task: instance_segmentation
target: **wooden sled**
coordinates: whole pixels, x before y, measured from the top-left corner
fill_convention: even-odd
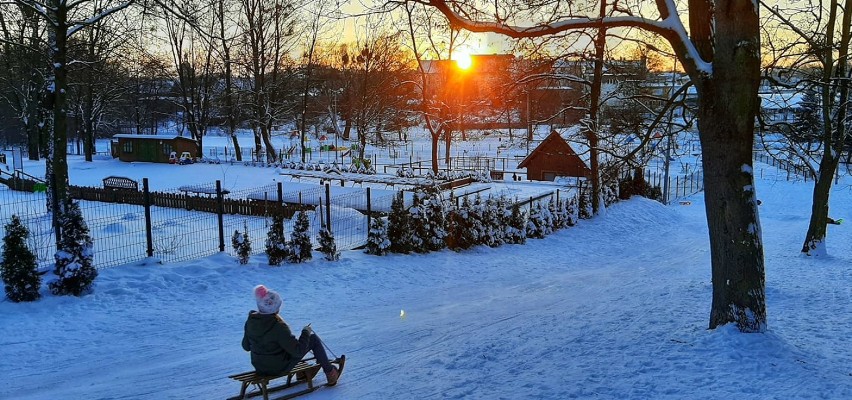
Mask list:
[[[247,399],[262,395],[264,400],[270,400],[269,394],[301,385],[307,383],[307,388],[274,399],[281,400],[291,399],[314,391],[329,384],[314,385],[313,379],[318,373],[321,368],[319,364],[310,361],[316,360],[312,358],[302,361],[289,371],[279,375],[267,375],[259,374],[254,371],[246,372],[229,376],[229,378],[241,382],[241,387],[240,394],[236,396],[228,398],[227,400],[234,400]],[[341,355],[340,357],[332,361],[333,364],[338,364],[339,373],[342,374],[345,361],[345,355]],[[270,381],[283,378],[286,378],[286,383],[276,386],[269,386]],[[251,384],[258,386],[258,390],[247,393],[248,388]]]

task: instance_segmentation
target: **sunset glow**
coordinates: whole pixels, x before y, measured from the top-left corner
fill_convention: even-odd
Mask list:
[[[457,65],[460,69],[464,70],[468,70],[472,65],[472,60],[469,54],[459,54],[455,59]]]

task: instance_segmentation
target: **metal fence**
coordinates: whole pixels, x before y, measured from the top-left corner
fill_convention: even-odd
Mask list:
[[[71,197],[77,199],[97,250],[96,266],[103,268],[135,262],[152,256],[168,263],[200,258],[222,251],[233,253],[231,238],[235,230],[246,231],[252,241],[252,254],[265,252],[265,241],[272,216],[281,213],[286,217],[285,230],[290,235],[295,221],[293,217],[297,211],[306,211],[310,221],[310,235],[316,247],[319,230],[329,219],[339,249],[352,249],[365,244],[373,199],[368,188],[359,192],[330,196],[329,186],[306,190],[284,191],[280,184],[232,192],[223,191],[217,182],[154,192],[149,191],[146,178],[140,190],[115,190],[97,187],[70,187]],[[44,192],[14,191],[0,185],[0,221],[8,221],[11,215],[18,215],[30,231],[29,246],[36,254],[40,270],[48,269],[54,262],[55,244],[52,218],[47,209],[47,198]],[[390,198],[376,198],[376,212],[381,212],[385,206],[389,209]]]

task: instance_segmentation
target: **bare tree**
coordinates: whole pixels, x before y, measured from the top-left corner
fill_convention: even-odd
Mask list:
[[[465,38],[460,31],[437,23],[431,9],[423,8],[415,3],[406,3],[405,8],[405,18],[411,48],[417,62],[418,79],[411,82],[420,94],[419,110],[426,128],[430,132],[431,144],[431,161],[433,173],[437,174],[439,169],[439,141],[444,138],[446,149],[446,157],[448,162],[454,129],[459,121],[460,108],[458,102],[457,82],[452,81],[458,76],[459,70],[453,63],[453,53]],[[421,43],[421,38],[426,38],[425,43]],[[431,59],[425,58],[431,55]]]
[[[223,69],[222,73],[224,84],[222,99],[224,105],[223,109],[226,117],[226,129],[228,134],[231,139],[237,161],[242,161],[242,154],[239,142],[236,133],[238,121],[238,112],[236,104],[236,96],[233,79],[234,77],[232,52],[232,48],[235,38],[227,34],[226,27],[226,13],[225,0],[217,0],[215,16],[219,23],[218,40],[220,46],[216,49],[221,60]]]
[[[250,84],[245,90],[250,94],[249,107],[251,111],[251,124],[255,133],[255,151],[258,158],[265,146],[266,158],[272,162],[278,159],[271,138],[273,126],[283,113],[283,106],[281,96],[284,91],[289,53],[294,50],[293,24],[296,18],[294,4],[286,0],[274,0],[270,2],[258,0],[240,0],[242,18],[240,22],[242,40],[241,47],[241,66],[247,74]]]
[[[193,19],[191,24],[184,18],[168,13],[164,13],[164,23],[171,49],[173,66],[177,76],[176,85],[180,114],[183,124],[189,132],[191,137],[196,143],[198,155],[203,155],[203,139],[206,134],[211,116],[214,91],[219,75],[215,69],[213,36],[216,28],[216,20],[210,16],[193,11],[194,15],[201,15]],[[194,10],[201,7],[187,0],[183,5],[184,10]]]
[[[350,74],[350,83],[348,92],[349,115],[356,130],[358,139],[360,144],[358,158],[362,160],[370,131],[374,131],[376,141],[380,143],[385,141],[382,135],[382,131],[393,124],[398,112],[402,106],[399,95],[400,82],[406,72],[406,60],[400,45],[401,34],[382,31],[378,25],[368,24],[368,29],[354,45],[345,47],[350,51],[341,55],[344,62],[343,66]]]
[[[74,38],[70,53],[74,60],[71,64],[70,79],[69,85],[72,89],[72,96],[76,94],[73,102],[78,123],[78,131],[84,143],[83,149],[86,161],[92,161],[92,157],[95,153],[95,138],[98,128],[113,102],[122,96],[124,88],[120,76],[119,57],[128,37],[132,36],[130,30],[137,27],[124,21],[113,21],[117,18],[100,19],[90,25]],[[103,6],[102,0],[93,0],[90,5],[89,14],[95,16]]]
[[[852,18],[852,0],[831,0],[827,3],[810,1],[798,8],[791,6],[785,9],[761,3],[769,12],[771,20],[765,27],[767,53],[773,57],[767,68],[768,78],[782,88],[792,88],[808,102],[800,104],[799,116],[809,119],[801,124],[791,124],[787,121],[769,121],[771,125],[793,133],[788,147],[793,155],[805,164],[815,178],[809,226],[801,252],[808,255],[824,255],[827,250],[825,245],[829,215],[829,199],[834,177],[840,162],[849,127],[850,78],[849,58]],[[813,111],[809,117],[802,115],[807,109]],[[813,158],[816,152],[818,159]],[[808,149],[812,145],[817,148]]]
[[[4,85],[0,95],[13,111],[26,133],[28,156],[30,160],[39,160],[42,155],[47,155],[47,142],[51,125],[50,114],[41,106],[49,72],[48,63],[45,56],[45,35],[46,25],[36,10],[29,4],[22,1],[20,2],[0,4],[0,27],[2,35],[2,62],[3,68],[0,72],[0,82]]]
[[[58,245],[61,235],[59,219],[65,214],[65,207],[68,203],[68,170],[66,153],[69,109],[68,96],[68,74],[69,68],[68,49],[69,39],[86,28],[130,6],[134,0],[105,1],[93,16],[89,11],[90,0],[83,0],[71,2],[63,0],[14,0],[21,7],[25,7],[34,12],[47,23],[47,48],[52,68],[46,78],[47,85],[45,106],[52,111],[53,125],[46,163],[46,180],[49,190],[48,207],[51,211]]]
[[[299,111],[299,123],[301,154],[301,161],[306,162],[307,131],[310,94],[315,85],[313,81],[315,71],[319,65],[318,48],[319,42],[322,37],[331,28],[327,22],[333,6],[329,0],[316,0],[302,10],[307,23],[304,27],[305,38],[302,47],[304,51],[302,56],[301,77],[303,81],[303,89],[301,95],[301,107]]]
[[[668,40],[698,91],[698,128],[702,146],[706,207],[710,238],[713,292],[709,327],[713,328],[732,322],[743,332],[762,332],[766,330],[765,275],[762,239],[757,209],[752,162],[752,150],[755,120],[759,107],[757,92],[760,81],[760,43],[758,3],[743,0],[691,1],[688,9],[689,35],[686,31],[674,0],[656,0],[657,18],[646,17],[638,10],[626,10],[620,3],[613,16],[602,18],[598,15],[571,16],[570,7],[561,1],[546,1],[527,6],[527,2],[511,0],[494,2],[488,5],[460,0],[421,0],[425,4],[435,7],[447,16],[453,25],[477,32],[495,32],[516,38],[546,36],[575,29],[596,28],[637,27],[654,33]],[[530,26],[511,26],[508,21],[532,21]]]

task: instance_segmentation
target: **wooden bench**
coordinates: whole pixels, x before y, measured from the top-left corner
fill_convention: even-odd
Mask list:
[[[121,190],[127,190],[138,191],[138,183],[130,178],[115,176],[110,176],[103,179],[103,185],[104,189]]]
[[[289,371],[279,375],[269,375],[259,374],[254,371],[246,372],[229,376],[229,378],[241,382],[240,395],[229,398],[228,400],[235,400],[246,399],[262,395],[264,400],[269,400],[269,394],[275,392],[283,390],[299,385],[303,383],[307,383],[307,388],[303,390],[275,399],[282,400],[291,399],[312,392],[320,387],[325,385],[314,385],[313,379],[318,373],[321,368],[320,365],[310,361],[316,360],[311,358],[302,361]],[[270,381],[283,378],[286,378],[286,383],[276,386],[269,387]],[[247,390],[250,385],[257,385],[260,390],[247,394]],[[341,364],[342,357],[331,362]]]

